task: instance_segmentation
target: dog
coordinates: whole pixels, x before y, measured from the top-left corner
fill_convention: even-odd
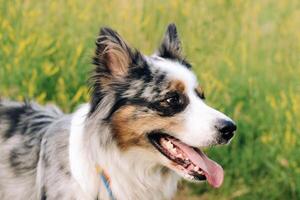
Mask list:
[[[101,29],[96,41],[96,48],[93,60],[94,68],[90,80],[90,102],[81,105],[73,114],[65,114],[54,105],[41,106],[33,102],[17,102],[5,100],[0,101],[0,200],[20,199],[41,200],[94,200],[98,199],[105,200],[112,199],[123,200],[172,199],[176,193],[178,181],[182,178],[195,182],[207,181],[210,185],[216,188],[221,186],[224,174],[221,166],[207,157],[200,149],[229,142],[234,135],[236,128],[235,123],[228,117],[205,104],[205,96],[191,68],[191,64],[183,57],[181,44],[175,24],[169,24],[159,49],[151,56],[146,56],[128,45],[116,31],[106,27]]]

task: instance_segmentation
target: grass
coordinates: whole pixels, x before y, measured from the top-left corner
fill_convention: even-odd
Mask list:
[[[90,63],[94,48],[94,42],[100,26],[107,25],[117,29],[132,45],[150,55],[156,48],[168,23],[175,22],[178,26],[183,43],[185,53],[192,62],[199,79],[206,89],[207,103],[229,114],[238,124],[238,132],[231,145],[209,150],[209,155],[222,164],[226,172],[224,184],[221,189],[215,190],[204,184],[200,185],[186,184],[194,195],[209,199],[300,199],[300,78],[300,4],[299,0],[279,1],[272,0],[234,1],[227,0],[205,1],[158,1],[141,1],[135,0],[124,1],[70,0],[63,1],[39,0],[0,0],[0,96],[20,100],[25,97],[35,99],[41,103],[54,102],[69,112],[80,103],[88,101],[88,89],[86,83],[87,76],[92,67]]]

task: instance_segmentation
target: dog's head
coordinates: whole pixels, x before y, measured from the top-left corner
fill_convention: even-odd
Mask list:
[[[191,65],[187,62],[182,54],[180,41],[174,24],[169,24],[162,43],[155,54],[151,56],[144,56],[138,51],[129,47],[123,39],[114,31],[109,28],[102,28],[96,42],[97,47],[94,62],[96,66],[92,81],[92,95],[90,115],[95,115],[103,109],[100,105],[104,98],[109,97],[109,107],[103,120],[110,126],[113,140],[122,152],[132,149],[139,150],[145,150],[154,157],[154,161],[175,171],[180,175],[189,180],[198,181],[207,179],[212,186],[219,187],[223,180],[223,170],[218,164],[208,158],[199,148],[228,143],[233,136],[236,126],[230,118],[206,105],[204,101],[204,93],[191,69]]]

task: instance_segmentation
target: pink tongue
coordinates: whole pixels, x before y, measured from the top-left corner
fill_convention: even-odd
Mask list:
[[[212,160],[207,157],[203,152],[199,150],[199,152],[196,151],[192,148],[181,142],[176,140],[172,140],[172,144],[173,143],[181,149],[189,158],[193,163],[202,169],[206,177],[209,184],[216,188],[220,187],[222,185],[224,177],[224,172],[221,166]]]

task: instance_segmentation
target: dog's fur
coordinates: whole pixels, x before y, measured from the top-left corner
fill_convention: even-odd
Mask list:
[[[73,199],[86,200],[109,199],[108,193],[102,183],[96,170],[96,165],[100,166],[110,178],[110,186],[116,199],[120,200],[147,199],[171,199],[176,191],[180,173],[172,169],[170,161],[157,151],[148,141],[147,134],[157,130],[169,133],[191,146],[204,147],[224,143],[215,127],[219,120],[230,120],[228,117],[206,105],[203,100],[203,91],[198,86],[195,75],[191,72],[191,65],[186,61],[181,52],[181,47],[175,25],[171,24],[168,28],[162,43],[157,52],[153,55],[148,57],[129,47],[117,33],[109,28],[102,28],[96,43],[97,48],[94,58],[95,69],[91,81],[91,101],[83,105],[75,112],[69,115],[63,113],[55,106],[41,106],[31,102],[20,103],[1,100],[0,105],[0,200],[38,199],[45,200],[64,199],[69,200]],[[170,106],[165,100],[171,95],[176,95],[181,101],[175,106]]]

